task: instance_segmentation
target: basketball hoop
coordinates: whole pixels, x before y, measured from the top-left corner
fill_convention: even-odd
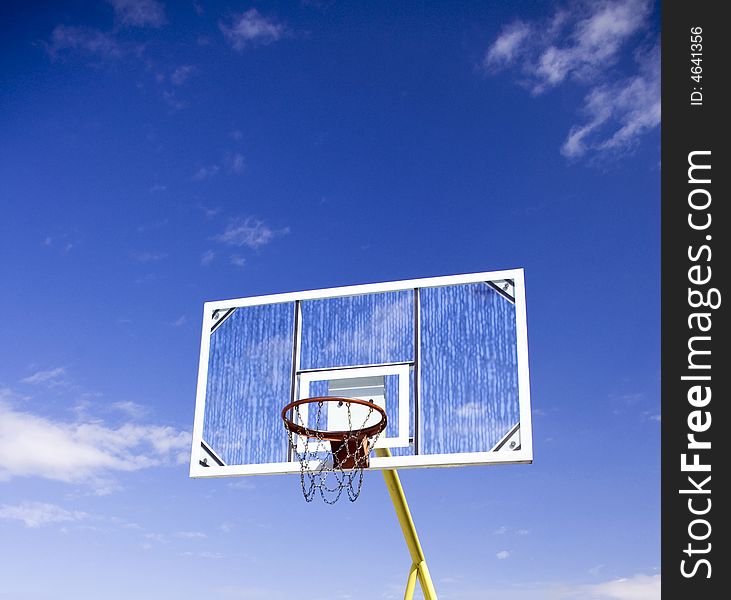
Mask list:
[[[362,486],[363,470],[369,466],[369,454],[381,432],[386,428],[387,416],[384,409],[372,402],[354,398],[324,396],[303,399],[292,402],[283,408],[281,415],[288,433],[293,456],[299,461],[302,489],[306,501],[311,502],[317,490],[326,503],[335,504],[345,489],[351,502],[358,498]],[[346,409],[347,429],[332,431],[324,429],[326,406],[329,402],[336,404],[338,409]],[[359,427],[353,427],[353,409],[358,405],[368,409],[364,419],[357,417]],[[377,422],[371,423],[377,417]]]

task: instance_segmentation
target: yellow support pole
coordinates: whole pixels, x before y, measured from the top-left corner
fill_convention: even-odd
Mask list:
[[[404,600],[412,600],[414,594],[418,573],[418,566],[412,563],[407,582]]]
[[[384,470],[382,472],[404,536],[412,561],[411,569],[408,577],[405,600],[409,600],[413,596],[417,576],[426,600],[438,600],[418,537],[416,530],[397,471],[394,469]],[[376,448],[375,452],[377,457],[391,457],[389,448]]]

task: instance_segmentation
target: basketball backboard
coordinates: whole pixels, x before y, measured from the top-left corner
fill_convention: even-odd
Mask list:
[[[388,423],[375,448],[389,448],[391,456],[370,458],[370,469],[451,466],[532,462],[532,444],[524,279],[522,269],[511,270],[363,285],[211,302],[205,303],[190,474],[194,477],[300,473],[300,463],[295,460],[281,417],[282,408],[293,401],[314,396],[335,396],[368,400],[386,409]],[[358,417],[338,409],[337,403],[327,403],[326,426],[328,430],[344,429],[344,420]],[[308,420],[306,404],[302,418]]]

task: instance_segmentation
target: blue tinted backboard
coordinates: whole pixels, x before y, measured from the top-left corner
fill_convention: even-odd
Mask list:
[[[532,451],[524,281],[522,270],[515,270],[373,284],[205,303],[190,476],[227,476],[300,472],[300,464],[293,457],[280,414],[284,405],[301,398],[332,395],[368,399],[386,408],[389,426],[378,440],[377,447],[390,447],[392,457],[371,457],[370,469],[531,462]],[[343,420],[333,408],[327,416],[327,429],[338,430]]]

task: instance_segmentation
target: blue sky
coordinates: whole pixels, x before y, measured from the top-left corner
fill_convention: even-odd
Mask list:
[[[401,473],[440,598],[535,599],[659,598],[659,8],[644,1],[370,4],[312,0],[292,3],[113,0],[98,2],[4,3],[0,11],[0,203],[0,268],[3,323],[0,368],[0,598],[284,598],[326,583],[336,597],[401,598],[410,562],[379,473],[368,474],[359,502],[332,507],[304,503],[295,477],[191,481],[187,476],[203,301],[258,294],[517,267],[526,268],[535,464]],[[337,550],[312,542],[316,530],[327,537],[357,535]]]

